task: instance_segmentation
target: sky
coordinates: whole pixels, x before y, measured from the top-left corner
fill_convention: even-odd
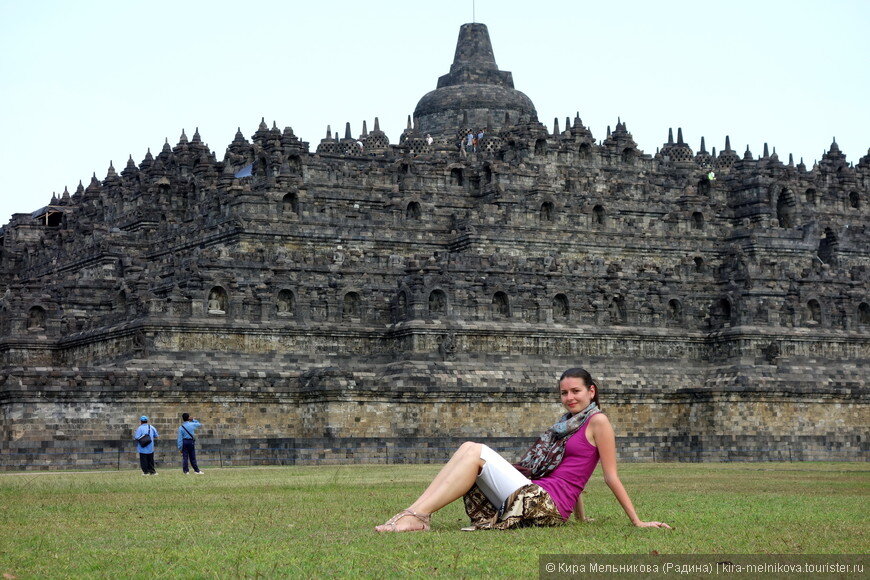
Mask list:
[[[621,117],[641,149],[652,155],[667,140],[668,128],[679,129],[695,151],[703,135],[708,149],[721,149],[728,134],[734,150],[760,155],[766,142],[787,162],[789,152],[811,166],[835,140],[849,161],[857,163],[870,147],[870,0],[730,0],[726,2],[623,0],[535,0],[344,1],[104,0],[0,0],[0,226],[15,213],[30,213],[47,204],[55,192],[105,177],[111,161],[120,173],[130,156],[139,165],[149,147],[156,156],[166,139],[176,146],[183,129],[190,138],[196,129],[220,160],[239,127],[249,140],[263,117],[269,125],[290,126],[314,151],[329,125],[343,136],[346,121],[357,137],[365,119],[371,131],[374,117],[395,144],[417,102],[450,69],[460,25],[474,21],[487,24],[498,68],[512,72],[516,88],[530,96],[548,129],[577,113],[600,141]]]

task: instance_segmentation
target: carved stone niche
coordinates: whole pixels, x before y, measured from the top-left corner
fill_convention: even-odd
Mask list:
[[[210,290],[208,297],[208,314],[213,315],[226,315],[228,307],[228,297],[226,292],[221,286],[215,286]]]
[[[296,302],[295,297],[292,291],[287,289],[282,289],[278,294],[276,304],[277,315],[280,317],[291,317],[295,314],[296,306]]]
[[[29,310],[27,322],[27,331],[41,331],[45,330],[46,322],[46,310],[40,306],[34,306]]]

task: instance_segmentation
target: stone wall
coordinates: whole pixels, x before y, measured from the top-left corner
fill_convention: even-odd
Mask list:
[[[407,369],[393,377],[348,373],[335,368],[317,369],[298,375],[283,373],[217,373],[213,375],[192,371],[126,373],[109,380],[97,373],[54,373],[48,378],[34,374],[17,376],[22,383],[5,388],[0,469],[129,468],[136,459],[132,433],[144,412],[161,434],[159,453],[170,465],[175,459],[175,438],[180,412],[187,409],[205,423],[198,439],[205,461],[222,465],[370,462],[443,461],[462,440],[484,441],[516,457],[561,413],[553,380],[526,371],[528,383],[515,383],[522,370],[506,362],[500,370],[476,371],[441,363],[429,363],[430,379],[437,388],[400,379],[412,375]],[[625,461],[842,460],[866,459],[869,448],[865,428],[870,422],[870,410],[862,389],[839,386],[820,387],[807,381],[786,391],[763,385],[746,388],[671,388],[675,380],[692,381],[692,372],[650,365],[643,377],[622,370],[600,377],[602,404],[617,430],[620,459]],[[741,382],[741,376],[732,376],[727,385]]]

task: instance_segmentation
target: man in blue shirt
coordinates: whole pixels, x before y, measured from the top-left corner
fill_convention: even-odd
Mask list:
[[[195,432],[202,424],[196,419],[191,417],[187,412],[182,414],[183,423],[178,430],[177,446],[182,455],[182,467],[184,475],[189,474],[188,461],[197,475],[205,473],[199,469],[196,461],[195,446]]]
[[[137,443],[137,450],[139,454],[140,466],[144,475],[156,474],[154,456],[154,446],[156,438],[158,438],[158,433],[156,429],[148,423],[148,417],[144,415],[140,417],[140,425],[134,433],[134,439]],[[147,435],[151,438],[147,445],[142,445],[142,438]]]

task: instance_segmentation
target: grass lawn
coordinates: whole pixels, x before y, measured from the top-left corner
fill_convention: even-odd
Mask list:
[[[870,463],[792,463],[660,464],[622,464],[620,474],[642,518],[667,521],[675,530],[632,528],[597,470],[584,497],[593,524],[571,522],[564,527],[467,533],[458,531],[467,521],[460,501],[433,515],[432,533],[377,534],[371,529],[414,500],[437,471],[438,465],[386,466],[317,466],[211,469],[202,477],[165,469],[156,477],[143,477],[138,471],[0,474],[0,572],[5,578],[86,577],[306,577],[353,576],[538,577],[538,554],[725,553],[795,554],[860,553],[868,552]]]

